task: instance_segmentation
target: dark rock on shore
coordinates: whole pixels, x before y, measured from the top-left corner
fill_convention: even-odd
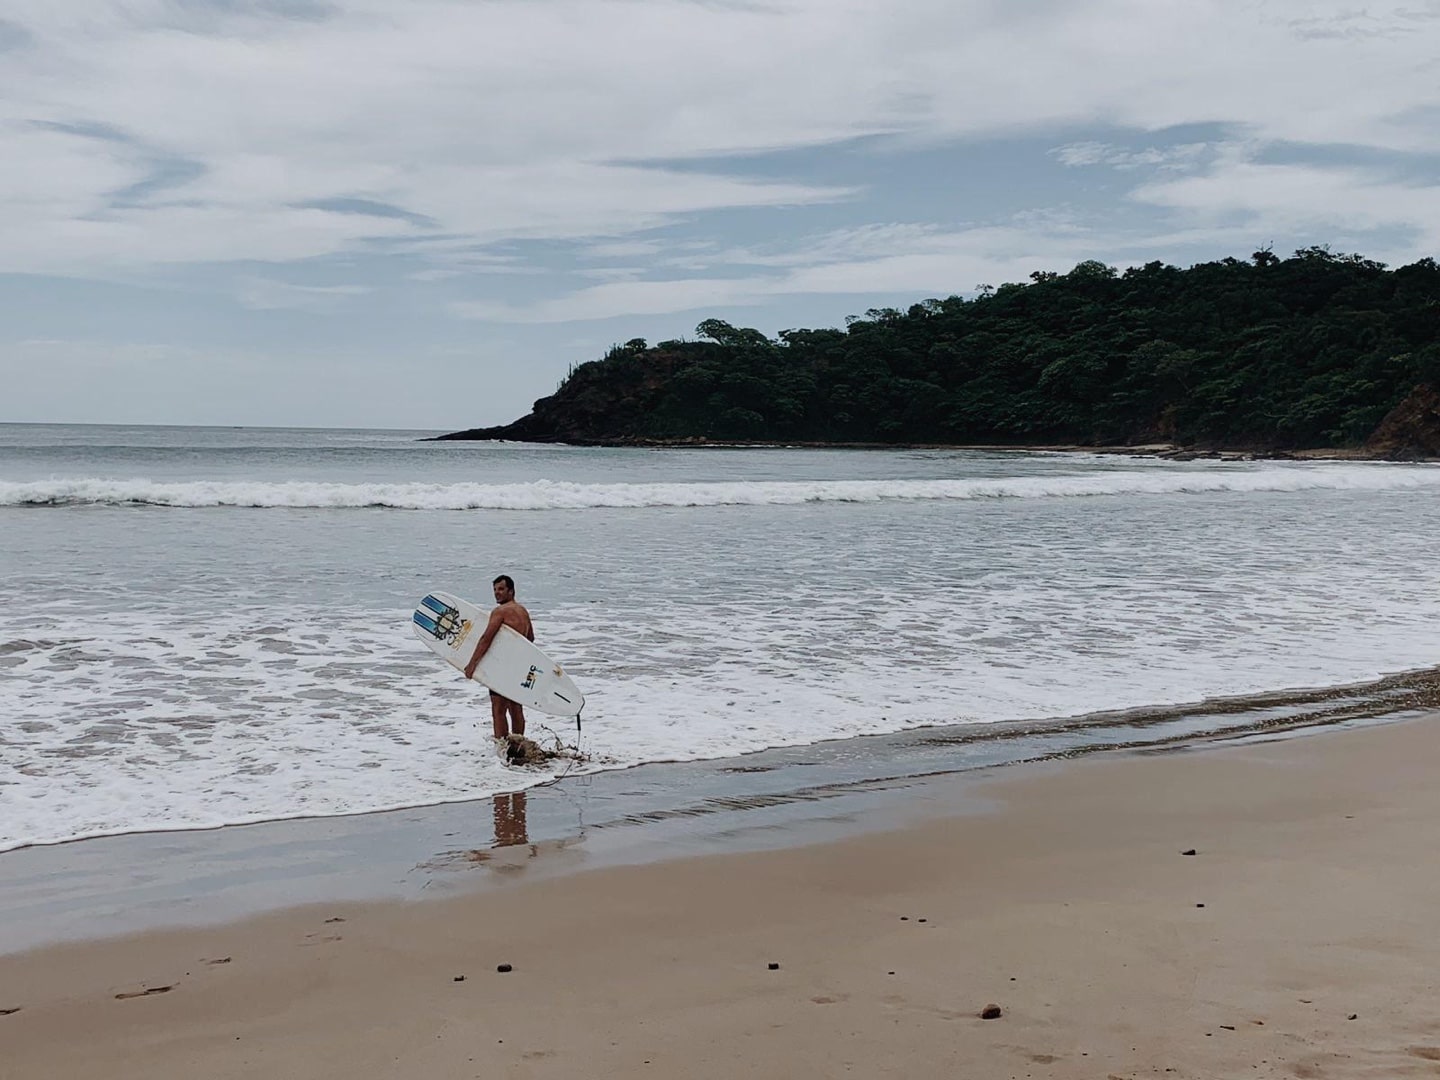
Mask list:
[[[1365,444],[1365,449],[1374,456],[1392,460],[1425,460],[1440,457],[1440,391],[1428,384],[1417,387],[1409,396],[1387,414]]]

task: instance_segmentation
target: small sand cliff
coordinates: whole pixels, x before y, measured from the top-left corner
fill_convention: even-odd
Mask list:
[[[1440,458],[1440,393],[1433,385],[1420,385],[1406,398],[1387,414],[1366,442],[1365,449],[1371,456],[1392,460],[1422,460]]]

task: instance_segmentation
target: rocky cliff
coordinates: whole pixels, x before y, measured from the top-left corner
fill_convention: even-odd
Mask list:
[[[1365,444],[1365,450],[1374,457],[1392,460],[1427,460],[1440,459],[1440,391],[1428,384],[1418,387],[1403,401],[1387,414]]]

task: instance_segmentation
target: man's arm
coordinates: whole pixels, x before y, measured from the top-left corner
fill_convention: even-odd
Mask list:
[[[473,678],[474,673],[480,661],[492,643],[494,638],[503,622],[502,614],[498,608],[491,613],[486,629],[477,643],[474,653],[464,669],[464,673],[467,678]]]

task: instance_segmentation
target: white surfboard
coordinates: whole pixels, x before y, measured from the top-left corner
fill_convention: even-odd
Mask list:
[[[501,627],[476,669],[472,678],[507,698],[529,708],[560,717],[577,717],[584,705],[584,696],[560,667],[531,642],[508,626]],[[413,626],[417,638],[463,673],[488,622],[489,612],[448,593],[432,592],[415,608]]]

